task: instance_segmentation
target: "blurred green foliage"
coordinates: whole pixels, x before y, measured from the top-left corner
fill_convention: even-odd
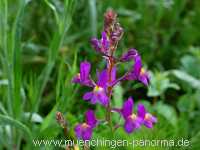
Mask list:
[[[103,14],[109,8],[114,9],[118,14],[120,22],[125,32],[117,51],[117,57],[130,48],[136,48],[140,53],[143,59],[145,66],[151,71],[152,81],[149,88],[145,88],[138,84],[134,84],[134,82],[118,85],[114,91],[113,104],[119,107],[127,97],[132,96],[137,101],[143,102],[148,109],[158,117],[158,122],[153,130],[142,129],[130,135],[125,134],[122,128],[118,129],[113,137],[108,134],[109,130],[102,124],[99,130],[95,129],[94,138],[135,139],[175,139],[182,138],[189,139],[191,143],[190,147],[157,148],[147,147],[144,149],[186,149],[199,150],[200,128],[200,43],[200,34],[199,30],[200,24],[200,0],[40,0],[36,1],[32,0],[1,0],[0,3],[0,149],[34,149],[31,139],[67,139],[74,139],[73,127],[76,123],[84,120],[84,112],[91,107],[96,110],[98,117],[101,117],[105,115],[104,109],[100,106],[95,106],[84,102],[81,97],[87,89],[71,84],[71,79],[79,71],[79,63],[84,60],[89,60],[92,64],[92,74],[94,75],[97,67],[103,68],[102,58],[92,49],[89,42],[91,37],[95,36],[100,37],[103,24]],[[62,112],[68,123],[69,131],[68,136],[64,136],[62,128],[56,123],[55,114],[58,111]],[[119,116],[113,114],[114,122],[119,122]],[[122,66],[118,73],[121,74],[125,71],[126,66]],[[132,149],[132,147],[123,147],[115,149]],[[106,148],[97,147],[91,149],[106,149]],[[47,149],[57,149],[52,146]],[[143,149],[140,146],[133,149]],[[45,149],[45,147],[41,147],[37,149]]]

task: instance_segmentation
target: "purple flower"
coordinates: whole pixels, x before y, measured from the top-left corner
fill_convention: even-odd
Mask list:
[[[124,78],[126,80],[138,80],[143,83],[143,84],[147,86],[149,83],[150,77],[148,72],[142,67],[142,63],[140,55],[136,55],[135,58],[133,55],[133,57],[135,61],[133,68]],[[131,55],[128,56],[130,57],[125,57],[128,59],[130,59]]]
[[[104,106],[107,106],[109,102],[109,99],[106,93],[107,83],[108,79],[107,70],[103,70],[100,74],[99,72],[98,79],[97,84],[93,86],[93,91],[85,93],[83,97],[84,100],[91,100],[89,101],[93,104],[96,104],[98,102]]]
[[[151,114],[147,112],[143,104],[138,104],[137,110],[137,114],[133,113],[133,109],[134,103],[133,99],[130,97],[125,101],[122,108],[121,109],[117,108],[114,108],[113,111],[115,111],[121,114],[123,117],[125,121],[124,126],[125,131],[129,134],[131,133],[142,126],[143,125],[144,125],[148,128],[152,128],[154,123],[158,122],[157,121],[157,118]]]
[[[92,38],[91,40],[91,44],[94,49],[99,52],[101,52],[101,42],[96,38]]]
[[[135,60],[135,57],[138,56],[138,53],[136,49],[132,48],[128,50],[129,51],[125,53],[121,56],[120,61],[125,62],[132,60]]]
[[[142,116],[143,119],[143,124],[148,128],[152,128],[154,123],[158,122],[157,121],[157,118],[151,114],[147,112],[146,111],[146,110],[143,104],[139,104],[138,106],[140,113],[139,112],[141,118]]]
[[[98,38],[93,38],[91,39],[91,43],[92,45],[95,50],[104,54],[108,54],[107,53],[109,49],[109,44],[110,46],[109,41],[107,37],[106,32],[102,32],[102,36],[101,40],[96,39]]]
[[[76,125],[74,130],[75,130],[76,135],[78,139],[89,140],[91,139],[92,135],[92,131],[95,126],[96,128],[96,126],[98,122],[93,111],[92,110],[88,110],[85,115],[86,117],[86,122],[82,123],[83,124],[78,124]]]
[[[90,63],[86,61],[82,62],[81,61],[80,68],[80,73],[77,74],[72,80],[73,83],[77,83],[87,86],[91,86],[89,87],[93,86],[92,81],[91,81],[89,76],[91,67]]]
[[[124,102],[123,107],[120,111],[125,121],[124,128],[126,132],[130,134],[131,133],[136,129],[140,128],[141,124],[142,126],[143,120],[143,112],[140,107],[138,107],[138,111],[137,115],[131,111],[133,111],[133,100],[130,96],[127,101]]]

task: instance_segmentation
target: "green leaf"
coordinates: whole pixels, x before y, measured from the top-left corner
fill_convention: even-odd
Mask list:
[[[200,77],[200,69],[199,65],[200,67],[200,62],[197,57],[198,54],[194,54],[192,55],[186,55],[181,58],[181,62],[182,66],[181,65],[181,70],[183,70],[189,74],[197,78]]]
[[[191,142],[192,148],[194,150],[199,150],[200,148],[199,140],[200,138],[200,130],[195,136],[191,138]]]
[[[181,96],[178,101],[177,105],[180,112],[192,112],[194,109],[195,101],[194,97],[195,99],[194,95],[188,94]]]
[[[0,101],[0,112],[1,112],[6,115],[8,114],[6,110]]]
[[[25,112],[24,115],[25,118],[28,119],[29,119],[29,118],[31,114],[31,120],[29,121],[36,123],[40,123],[44,120],[43,119],[38,113],[32,113],[32,114],[29,112]]]
[[[168,75],[168,72],[157,72],[155,73],[151,73],[151,79],[150,86],[148,88],[148,96],[153,97],[162,95],[168,88],[172,88],[178,90],[179,90],[179,86],[177,84],[170,82]]]
[[[180,70],[173,70],[172,73],[174,75],[181,80],[185,81],[187,84],[194,88],[199,89],[200,89],[200,80],[199,80],[185,72]]]
[[[57,105],[54,106],[54,107],[44,120],[42,123],[41,129],[39,130],[43,131],[47,128],[54,122],[56,122],[52,120],[55,120],[55,116],[57,108]]]
[[[162,102],[158,102],[155,106],[155,110],[167,120],[172,125],[176,127],[177,123],[177,115],[175,110],[172,106],[165,104]]]
[[[123,102],[123,89],[119,83],[117,86],[115,86],[113,95],[114,103],[116,107],[121,107]]]
[[[97,32],[97,14],[96,10],[97,12],[96,5],[96,0],[88,0],[90,13],[90,20],[91,30],[92,36],[96,36]]]
[[[14,119],[8,116],[2,115],[0,113],[0,124],[6,125],[10,125],[16,127],[16,129],[21,129],[19,130],[23,131],[23,133],[27,135],[28,140],[30,140],[31,142],[32,136],[30,129],[28,127],[17,120]]]

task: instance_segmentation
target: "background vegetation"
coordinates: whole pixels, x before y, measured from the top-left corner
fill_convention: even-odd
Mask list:
[[[83,120],[85,111],[89,108],[95,109],[99,117],[104,116],[105,113],[101,107],[88,104],[83,101],[81,97],[87,89],[72,84],[71,79],[79,69],[79,63],[84,60],[91,60],[94,76],[97,67],[103,68],[102,58],[91,48],[89,41],[92,36],[100,36],[103,24],[103,14],[108,8],[112,8],[118,13],[119,19],[125,31],[124,35],[117,52],[118,55],[132,47],[136,48],[141,54],[146,67],[151,71],[152,82],[148,89],[138,84],[131,82],[118,86],[115,90],[113,104],[120,107],[127,97],[132,96],[137,101],[143,101],[150,111],[158,117],[158,122],[152,131],[144,128],[128,136],[122,129],[119,129],[114,137],[109,137],[107,128],[103,124],[99,130],[95,129],[94,138],[102,137],[106,138],[133,139],[178,139],[182,138],[190,140],[191,146],[185,149],[200,150],[200,79],[200,34],[199,30],[200,24],[200,0],[194,0],[77,0],[2,0],[0,2],[0,149],[33,149],[32,139],[53,139],[74,138],[73,125]],[[62,112],[67,120],[69,129],[67,137],[63,135],[63,130],[56,121],[55,114],[58,111]],[[168,149],[165,147],[146,147],[146,149]],[[130,147],[123,147],[117,149],[133,149]],[[184,149],[183,146],[169,149]],[[118,117],[114,115],[114,120],[118,122]],[[56,149],[53,146],[47,149]],[[94,149],[107,149],[95,147]],[[38,149],[44,149],[44,147],[38,147]],[[121,73],[125,68],[121,68]]]

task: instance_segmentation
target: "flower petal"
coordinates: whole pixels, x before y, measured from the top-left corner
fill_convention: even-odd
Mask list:
[[[130,119],[127,119],[125,122],[124,127],[125,131],[129,134],[131,133],[136,129],[135,126],[134,122]]]
[[[93,95],[90,102],[92,103],[90,104],[96,104],[98,100],[97,94],[96,93],[94,94]]]
[[[88,110],[86,113],[86,123],[92,127],[92,128],[96,126],[97,122],[97,120],[93,111],[92,110]]]
[[[148,128],[153,128],[153,123],[150,121],[145,120],[144,123],[144,125]]]
[[[125,80],[136,80],[137,79],[136,75],[132,72],[130,72],[122,79]]]
[[[88,80],[91,67],[91,64],[89,62],[85,61],[83,62],[81,62],[80,67],[80,77],[82,81],[87,80]]]
[[[101,38],[102,46],[103,49],[101,50],[105,53],[108,51],[109,47],[109,42],[107,38],[106,32],[102,32],[102,40]]]
[[[107,106],[109,102],[109,99],[104,91],[100,92],[98,94],[98,99],[100,103],[104,106]]]
[[[124,118],[126,118],[132,114],[133,108],[133,100],[130,96],[127,101],[124,102],[122,110],[122,114]]]
[[[137,112],[138,110],[137,115],[137,116],[143,119],[145,118],[146,110],[143,104],[138,104]]]
[[[101,46],[100,41],[96,38],[92,38],[91,40],[91,44],[94,49],[99,52],[101,51]]]
[[[156,123],[157,122],[157,118],[151,114],[149,113],[147,113],[148,117],[148,118],[152,123]]]
[[[136,59],[135,58],[138,54],[137,50],[133,48],[132,48],[128,50],[129,51],[125,53],[121,56],[120,60],[123,62],[126,62],[132,60]]]
[[[107,70],[104,70],[99,74],[98,79],[97,85],[104,88],[107,86],[108,77]]]
[[[151,120],[154,124],[155,123],[157,122],[157,118],[155,116],[151,115]]]
[[[80,76],[78,75],[76,75],[72,80],[73,83],[80,83],[81,81],[80,80]]]
[[[121,27],[119,23],[115,23],[117,24],[114,24],[114,26],[112,30],[113,30],[110,36],[111,42],[112,44],[116,44],[122,37],[123,33],[124,32],[122,27]]]
[[[148,73],[146,72],[144,73],[139,75],[138,80],[142,82],[146,87],[149,83],[150,78]]]
[[[92,136],[92,128],[90,127],[85,128],[82,132],[82,139],[85,140],[90,140]]]
[[[141,57],[138,55],[139,56],[135,57],[135,63],[133,67],[133,73],[138,77],[140,75],[141,67],[142,69],[142,64]]]
[[[93,96],[93,92],[86,92],[83,97],[84,100],[88,100],[92,98]]]
[[[80,139],[82,134],[81,135],[82,131],[82,124],[77,124],[74,129],[76,135],[78,139]]]
[[[137,122],[137,126],[138,128],[144,123],[144,119],[137,116],[136,120],[135,121]]]
[[[144,125],[148,128],[152,128],[154,123],[158,122],[157,121],[157,118],[151,114],[150,113],[146,113],[144,121]]]

